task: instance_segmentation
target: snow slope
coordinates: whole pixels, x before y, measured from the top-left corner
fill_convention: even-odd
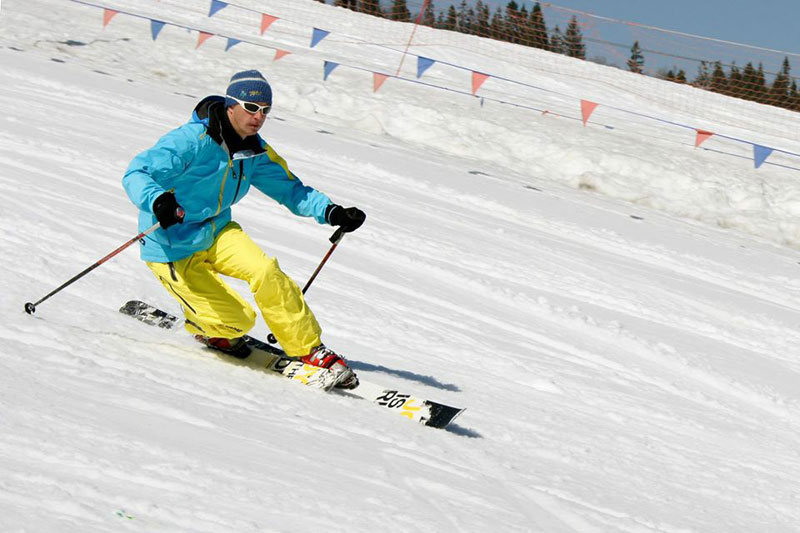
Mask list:
[[[773,165],[754,170],[751,162],[654,135],[647,123],[583,129],[576,121],[558,120],[392,80],[374,95],[368,76],[344,69],[322,83],[320,59],[327,52],[343,61],[382,61],[384,56],[334,42],[322,55],[303,53],[286,32],[270,37],[298,47],[295,54],[271,64],[271,52],[239,45],[226,54],[213,40],[193,53],[194,36],[168,27],[154,44],[144,23],[119,15],[102,31],[101,11],[62,0],[5,0],[0,19],[0,185],[5,195],[0,243],[5,265],[0,331],[0,531],[369,531],[704,532],[800,531],[800,358],[800,285],[795,244],[798,172]],[[130,249],[40,306],[34,317],[21,310],[134,235],[136,212],[121,190],[120,177],[132,155],[187,118],[198,96],[222,90],[232,71],[253,66],[263,69],[276,90],[276,107],[262,132],[302,179],[344,204],[361,206],[370,216],[363,229],[346,237],[307,295],[330,345],[348,355],[361,377],[469,409],[445,432],[424,428],[351,398],[316,393],[200,350],[188,336],[146,327],[115,312],[126,299],[139,298],[180,311]],[[330,228],[297,218],[256,192],[235,208],[235,219],[302,284],[329,247]],[[309,27],[349,22],[363,29],[362,17],[304,0],[267,2],[276,10],[302,9]],[[553,72],[545,82],[578,91],[586,85],[608,100],[628,97],[624,72],[615,85],[593,84]],[[151,15],[191,19],[181,5],[203,12],[205,3],[117,2]],[[769,139],[791,150],[798,140],[789,132]],[[660,102],[674,101],[673,85],[658,84]],[[685,117],[725,128],[725,117]],[[233,19],[213,22],[239,32]],[[465,64],[473,56],[450,49]]]

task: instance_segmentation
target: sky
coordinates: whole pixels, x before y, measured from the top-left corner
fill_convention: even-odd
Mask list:
[[[787,53],[798,54],[789,58],[794,67],[793,75],[800,73],[800,42],[797,38],[800,4],[797,0],[765,0],[759,3],[748,0],[674,0],[667,2],[652,0],[560,0],[549,4],[563,8],[587,12],[596,15],[716,39],[784,52],[783,54],[773,54],[745,48],[736,48],[713,43],[708,48],[702,41],[686,40],[675,40],[647,32],[632,33],[622,24],[597,24],[595,28],[597,38],[622,43],[618,55],[607,49],[598,49],[595,43],[587,42],[589,56],[601,55],[616,63],[623,63],[622,56],[628,57],[628,50],[635,39],[642,41],[643,48],[666,49],[675,50],[676,56],[701,57],[703,53],[709,54],[709,58],[727,63],[734,60],[741,66],[748,61],[763,62],[767,71],[775,71]],[[549,30],[554,26],[553,20],[568,19],[571,15],[547,6],[542,2]],[[649,66],[661,65],[669,66],[670,60],[683,67],[682,63],[674,59],[662,59],[650,54]],[[488,0],[494,8],[507,6],[508,0]],[[516,1],[530,10],[536,3],[530,0]],[[435,0],[437,8],[450,4],[441,0]],[[694,74],[697,64],[692,62],[689,73]],[[592,31],[587,30],[584,36],[591,37]]]
[[[797,37],[800,14],[800,3],[795,0],[765,0],[758,2],[747,0],[673,0],[666,2],[651,0],[611,0],[607,1],[587,0],[558,0],[554,5],[599,15],[647,25],[746,44],[800,54],[800,42]],[[506,6],[508,0],[488,0],[494,6]],[[517,3],[526,6],[530,10],[535,3],[528,0]]]

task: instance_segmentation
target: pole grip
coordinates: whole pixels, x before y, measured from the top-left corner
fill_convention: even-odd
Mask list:
[[[340,227],[330,236],[329,240],[332,244],[337,245],[342,239],[345,234],[344,230]]]

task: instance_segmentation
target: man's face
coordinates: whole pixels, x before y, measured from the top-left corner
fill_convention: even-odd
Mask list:
[[[229,119],[235,131],[243,138],[256,134],[264,124],[267,115],[262,111],[257,111],[254,113],[248,112],[242,105],[237,103],[237,104],[229,107],[227,111]],[[260,106],[266,106],[267,102],[254,102]]]

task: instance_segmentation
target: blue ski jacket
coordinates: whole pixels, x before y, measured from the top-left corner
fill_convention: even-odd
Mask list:
[[[210,247],[216,237],[231,220],[231,206],[239,201],[249,192],[251,185],[299,216],[313,217],[321,224],[326,223],[326,209],[332,202],[326,195],[302,183],[289,169],[285,161],[258,134],[246,138],[236,153],[230,153],[223,132],[220,115],[224,110],[224,97],[211,96],[202,100],[195,109],[189,122],[167,133],[152,147],[137,155],[130,164],[122,180],[123,186],[130,199],[140,209],[138,227],[141,233],[158,223],[152,208],[156,197],[171,190],[186,213],[183,222],[165,229],[159,228],[141,241],[141,258],[146,261],[163,263],[177,261]]]

